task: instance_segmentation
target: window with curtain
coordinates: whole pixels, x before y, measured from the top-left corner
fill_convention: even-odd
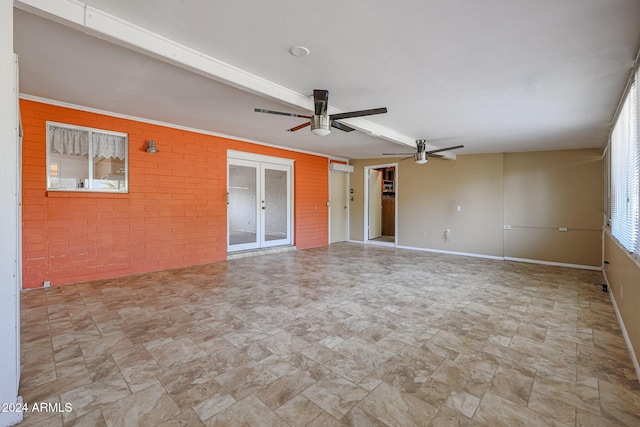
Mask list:
[[[47,122],[47,181],[49,190],[118,192],[126,192],[128,188],[128,134],[64,124]]]
[[[610,139],[610,184],[611,210],[610,215],[611,233],[625,249],[634,254],[636,258],[640,260],[640,143],[638,129],[639,114],[638,103],[637,72],[613,127]]]

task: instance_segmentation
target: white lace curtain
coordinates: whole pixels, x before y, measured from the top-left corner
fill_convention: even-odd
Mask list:
[[[89,132],[82,130],[52,126],[50,129],[52,152],[70,155],[79,155],[83,156],[88,155],[89,141]],[[112,158],[116,158],[124,160],[126,156],[126,139],[122,136],[92,132],[92,145],[93,157]]]
[[[115,135],[98,133],[94,132],[92,136],[93,156],[95,157],[125,159],[126,153],[125,137]]]

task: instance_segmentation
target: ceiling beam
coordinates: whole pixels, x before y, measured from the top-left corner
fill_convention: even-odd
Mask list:
[[[125,20],[76,0],[15,0],[14,5],[18,8],[45,18],[79,30],[85,33],[114,43],[137,52],[169,63],[242,90],[292,106],[313,111],[313,98],[304,95],[253,74],[143,28]],[[344,119],[349,125],[365,133],[405,146],[416,148],[415,139],[396,131],[361,118]],[[343,112],[330,106],[329,115]],[[455,153],[444,153],[443,156],[449,159],[455,159]],[[427,150],[434,150],[439,147],[427,146]]]

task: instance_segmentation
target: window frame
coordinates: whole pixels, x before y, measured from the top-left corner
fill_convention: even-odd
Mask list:
[[[118,194],[129,193],[129,178],[128,174],[129,170],[129,141],[127,133],[120,132],[101,129],[64,123],[51,121],[46,121],[46,186],[47,191],[61,192],[94,193],[114,193]],[[87,155],[88,169],[88,181],[89,185],[85,188],[55,188],[51,187],[51,166],[52,162],[51,155],[51,127],[57,127],[88,132],[88,138],[89,142]],[[93,177],[94,170],[92,137],[94,133],[123,137],[125,145],[124,174],[124,179],[125,189],[108,189],[93,188],[93,182],[96,178]],[[60,173],[59,167],[58,174]]]
[[[640,174],[640,136],[638,132],[640,127],[640,112],[639,105],[640,91],[637,85],[638,73],[636,69],[630,80],[612,124],[609,136],[609,143],[605,152],[605,163],[607,194],[610,198],[609,210],[605,212],[611,236],[633,259],[640,262],[640,186],[637,179]],[[617,225],[616,220],[621,221]]]

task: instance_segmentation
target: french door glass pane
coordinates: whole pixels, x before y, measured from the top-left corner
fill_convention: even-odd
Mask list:
[[[229,165],[229,213],[228,217],[229,223],[229,245],[256,243],[258,238],[257,231],[257,214],[256,209],[257,185],[256,181],[257,169],[253,167],[234,165]]]
[[[265,217],[265,241],[279,240],[287,238],[287,189],[288,180],[286,171],[269,169],[265,169],[264,175],[265,195],[264,211]]]

